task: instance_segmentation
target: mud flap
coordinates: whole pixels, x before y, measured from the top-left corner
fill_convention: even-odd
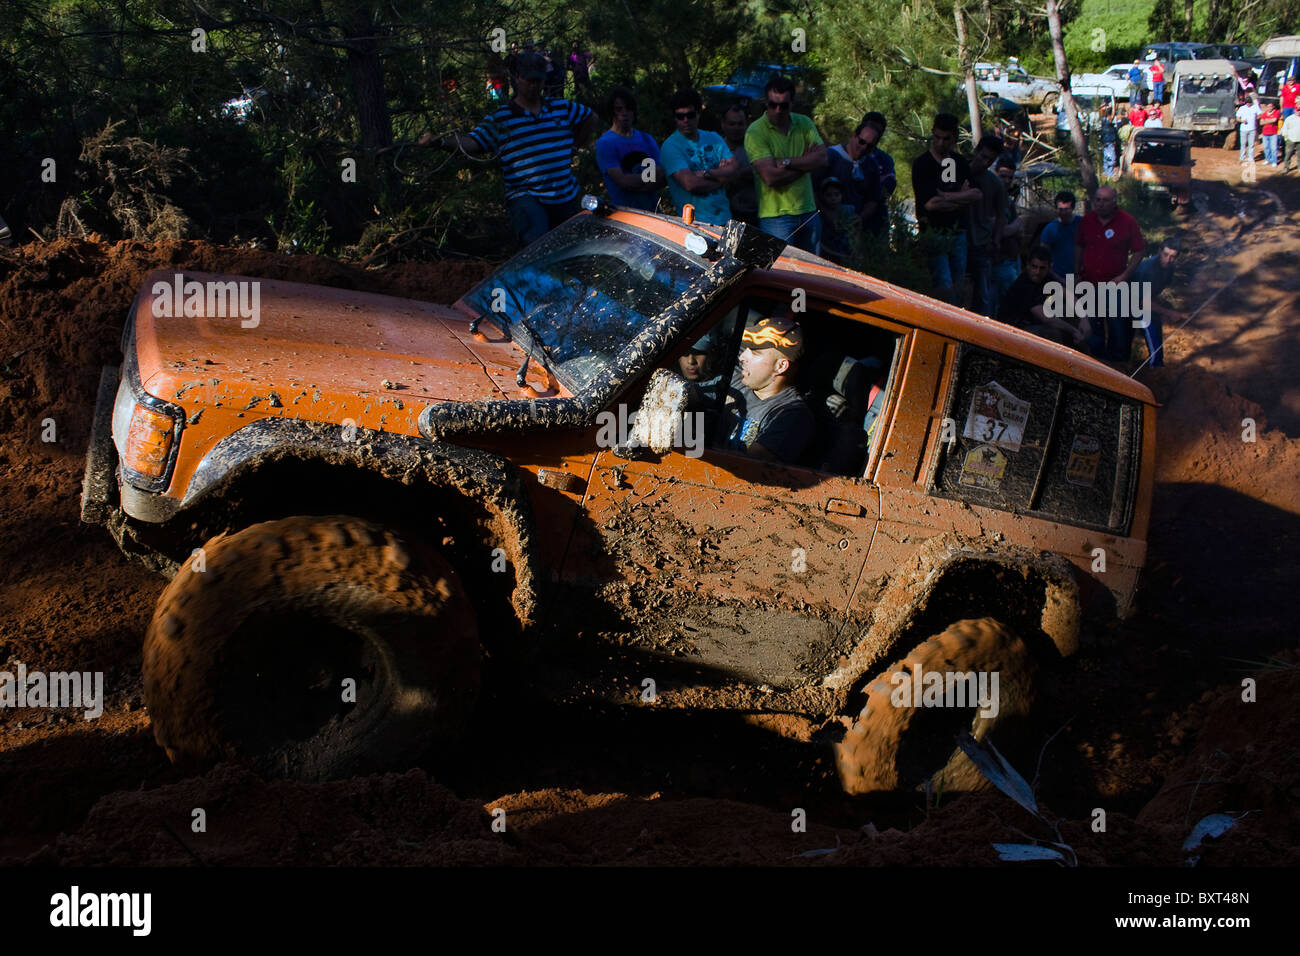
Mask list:
[[[115,504],[115,489],[116,450],[113,444],[111,430],[113,410],[120,379],[120,368],[116,366],[105,366],[101,373],[90,437],[88,442],[81,500],[81,520],[86,523],[104,525]]]

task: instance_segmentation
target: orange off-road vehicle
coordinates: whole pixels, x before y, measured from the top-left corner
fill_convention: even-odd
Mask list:
[[[481,681],[522,668],[541,685],[553,649],[586,652],[594,667],[556,692],[640,706],[734,710],[759,727],[828,746],[847,791],[974,783],[974,769],[953,742],[962,728],[981,738],[1028,712],[1041,669],[1075,652],[1086,616],[1127,616],[1144,559],[1154,467],[1154,402],[1148,389],[1076,352],[800,252],[736,221],[721,229],[597,204],[527,248],[451,306],[269,280],[161,271],[147,280],[125,324],[122,368],[105,369],[86,469],[82,517],[107,526],[127,554],[170,576],[144,641],[145,697],[158,742],[183,766],[240,758],[267,773],[317,779],[434,759],[470,721]],[[728,388],[748,322],[773,314],[797,317],[806,340],[796,379],[816,425],[801,459],[783,463],[728,450],[721,440]],[[898,699],[901,684],[932,674],[995,675],[999,700]],[[704,349],[712,388],[683,388],[678,359]],[[244,286],[257,310],[226,308]]]

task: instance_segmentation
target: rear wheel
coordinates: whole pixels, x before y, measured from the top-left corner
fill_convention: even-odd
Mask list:
[[[1054,112],[1058,102],[1058,96],[1054,93],[1050,93],[1045,96],[1040,107],[1040,113],[1047,114]]]
[[[866,687],[866,702],[855,720],[844,719],[846,734],[836,746],[836,759],[842,788],[852,794],[898,789],[920,789],[929,781],[935,790],[952,791],[978,790],[989,784],[955,743],[963,729],[980,741],[995,731],[1000,734],[1023,722],[1034,700],[1036,668],[1030,648],[994,619],[962,620],[914,648],[906,657],[883,672]],[[934,695],[926,691],[928,674],[941,674],[943,690]],[[948,674],[974,674],[974,681],[953,681],[949,690]],[[959,693],[962,689],[987,691],[986,696]],[[914,699],[919,687],[921,700]]]
[[[366,521],[346,516],[310,516],[269,521],[214,540],[188,560],[160,597],[144,645],[144,689],[156,739],[175,764],[195,770],[224,759],[242,760],[267,776],[322,780],[376,770],[410,767],[433,746],[451,741],[467,722],[477,693],[481,658],[473,609],[451,566],[437,552]]]

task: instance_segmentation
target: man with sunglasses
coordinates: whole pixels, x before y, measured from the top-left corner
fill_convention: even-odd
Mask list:
[[[726,411],[730,416],[722,446],[724,450],[739,452],[761,460],[797,463],[807,450],[814,435],[816,423],[813,412],[794,387],[796,366],[803,353],[804,343],[801,325],[788,317],[768,317],[749,324],[744,331],[738,367],[733,375],[727,397]]]
[[[682,89],[673,94],[670,103],[677,129],[663,143],[660,149],[661,162],[666,173],[671,197],[679,216],[688,202],[695,207],[695,221],[724,226],[732,217],[725,186],[738,175],[738,167],[724,139],[715,132],[699,130],[698,119],[702,104],[701,96],[694,89]]]
[[[844,142],[833,147],[828,152],[828,163],[822,174],[814,178],[819,191],[826,181],[833,178],[841,184],[843,204],[852,208],[855,221],[855,231],[859,234],[867,229],[869,219],[881,209],[884,196],[881,185],[880,168],[869,156],[869,150],[879,138],[881,130],[865,119]],[[823,230],[830,227],[823,222]]]
[[[821,227],[811,174],[825,167],[828,161],[826,146],[811,119],[792,112],[794,85],[787,77],[775,76],[765,87],[766,112],[749,126],[745,139],[745,147],[754,169],[759,202],[759,225],[764,231],[804,250],[815,253],[819,247]]]

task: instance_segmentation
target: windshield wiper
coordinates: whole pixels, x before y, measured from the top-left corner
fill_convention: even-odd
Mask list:
[[[529,339],[528,347],[525,351],[525,359],[516,376],[516,384],[521,388],[527,385],[527,372],[531,360],[533,346],[536,345],[541,354],[541,359],[544,367],[552,377],[556,378],[556,372],[552,367],[540,336],[526,318],[521,317],[516,322],[528,333]]]

